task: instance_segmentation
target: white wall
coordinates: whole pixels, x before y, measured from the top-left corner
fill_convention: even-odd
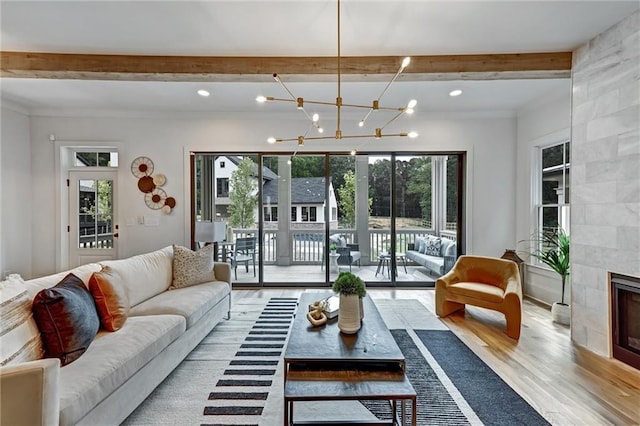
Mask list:
[[[0,204],[1,208],[0,225],[0,277],[4,277],[9,272],[18,273],[25,277],[32,275],[31,256],[33,244],[38,244],[39,240],[35,234],[32,242],[32,228],[31,224],[32,210],[31,159],[29,117],[23,109],[4,102],[1,109],[2,117],[0,155]]]
[[[534,169],[539,147],[570,140],[571,112],[570,100],[571,96],[571,81],[567,79],[566,90],[553,96],[529,106],[517,114],[517,165],[516,180],[517,184],[516,203],[516,239],[512,245],[518,250],[528,251],[527,244],[522,242],[530,239],[536,227],[536,212],[533,206],[536,182],[533,181],[537,173]],[[539,266],[528,264],[526,269],[525,286],[525,294],[548,304],[559,301],[561,297],[561,281],[558,275]],[[531,264],[533,260],[522,253],[518,254],[526,261]],[[565,299],[570,300],[570,285],[567,285]]]
[[[294,145],[267,145],[264,139],[278,129],[287,128],[294,122],[275,116],[219,116],[215,117],[151,115],[142,116],[114,114],[110,117],[81,117],[82,111],[67,117],[36,113],[31,118],[32,177],[30,186],[20,184],[22,190],[29,191],[37,205],[33,210],[33,232],[38,235],[38,251],[32,256],[32,276],[39,276],[56,271],[56,226],[54,213],[56,206],[55,189],[67,176],[55,176],[55,145],[49,139],[49,134],[55,134],[58,141],[85,142],[110,141],[122,144],[118,188],[119,192],[120,258],[160,248],[173,243],[188,244],[189,185],[188,154],[191,150],[203,150],[229,152],[284,151],[297,149]],[[375,152],[393,150],[406,152],[460,150],[469,151],[467,211],[468,240],[467,253],[498,256],[515,241],[515,191],[516,126],[514,117],[488,117],[472,118],[464,117],[439,117],[410,123],[421,135],[416,139],[389,139],[358,141],[357,149]],[[149,156],[155,162],[155,173],[164,173],[168,179],[164,189],[178,201],[170,216],[148,209],[129,169],[130,162],[139,155]],[[309,142],[301,151],[316,151],[347,152],[354,147],[345,145],[345,141],[329,140],[319,146]],[[153,227],[137,224],[125,227],[127,219],[136,219],[141,216],[159,216],[160,226]]]

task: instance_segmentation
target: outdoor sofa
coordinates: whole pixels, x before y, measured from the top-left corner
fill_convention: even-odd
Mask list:
[[[437,237],[432,235],[428,235],[424,237],[416,237],[415,243],[409,243],[405,258],[427,268],[430,274],[432,272],[439,276],[446,274],[454,266],[457,256],[457,247],[456,242],[445,237]]]

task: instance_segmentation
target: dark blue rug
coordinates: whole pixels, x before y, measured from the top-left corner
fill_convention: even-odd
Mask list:
[[[414,330],[417,335],[479,418],[487,425],[548,425],[549,423],[476,355],[456,336],[451,331],[433,330]]]

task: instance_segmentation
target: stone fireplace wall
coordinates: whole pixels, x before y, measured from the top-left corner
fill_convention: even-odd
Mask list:
[[[572,311],[571,332],[574,342],[605,356],[610,355],[610,339],[609,271],[640,277],[640,11],[631,15],[574,52],[573,67],[571,169],[571,203]]]

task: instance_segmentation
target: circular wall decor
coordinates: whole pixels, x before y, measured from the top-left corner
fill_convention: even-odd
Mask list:
[[[150,208],[154,210],[158,210],[165,206],[165,202],[167,195],[165,191],[160,188],[156,188],[150,192],[145,194],[144,198],[145,200],[145,204]]]
[[[165,201],[165,205],[169,206],[171,209],[175,207],[176,206],[176,202],[175,198],[171,197],[167,197]]]
[[[154,169],[154,165],[153,161],[149,158],[145,156],[141,156],[136,158],[132,161],[131,168],[132,174],[136,177],[140,178],[146,176],[152,175]]]
[[[165,214],[170,214],[172,210],[172,208],[168,205],[164,205],[161,209],[161,211]]]
[[[140,191],[145,193],[149,193],[155,189],[156,187],[151,176],[144,176],[139,179],[138,183],[138,187]]]
[[[154,176],[153,177],[153,181],[155,185],[159,187],[163,186],[166,182],[166,176],[163,174],[158,174]]]

